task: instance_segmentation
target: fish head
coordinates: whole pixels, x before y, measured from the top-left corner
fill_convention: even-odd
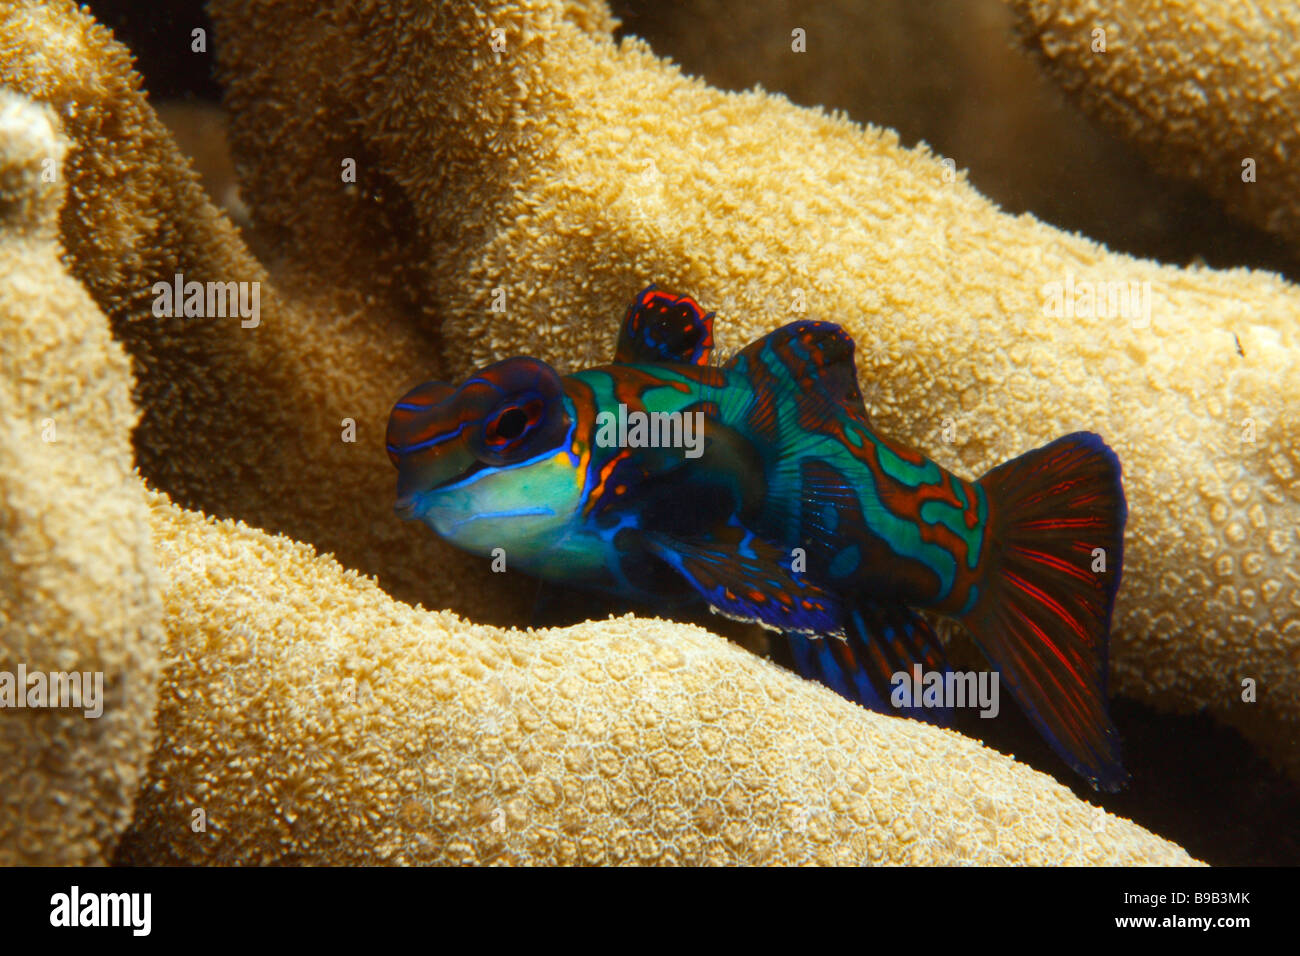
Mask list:
[[[458,385],[429,381],[406,393],[391,411],[386,438],[387,453],[398,470],[396,511],[402,518],[423,521],[442,537],[472,553],[491,555],[498,546],[517,554],[530,548],[540,551],[563,530],[580,509],[582,485],[577,456],[570,452],[575,413],[558,374],[548,364],[532,358],[518,357],[487,366]]]

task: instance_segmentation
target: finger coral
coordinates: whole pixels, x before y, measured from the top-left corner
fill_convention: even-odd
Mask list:
[[[1296,575],[1300,426],[1283,411],[1300,391],[1297,337],[1300,292],[1272,274],[1161,267],[998,211],[927,152],[900,149],[895,135],[755,94],[724,94],[683,76],[633,38],[617,46],[586,24],[502,2],[460,17],[444,11],[431,35],[411,31],[402,10],[384,4],[355,19],[315,5],[297,18],[302,36],[270,27],[268,7],[251,1],[216,4],[218,25],[241,40],[227,49],[236,148],[276,169],[249,180],[249,201],[271,231],[297,236],[298,187],[337,205],[339,189],[305,181],[325,129],[343,130],[406,197],[427,241],[410,254],[442,307],[446,370],[453,378],[502,355],[531,353],[565,370],[598,363],[609,355],[619,309],[653,275],[719,311],[718,342],[733,349],[796,317],[832,318],[859,342],[859,365],[880,429],[930,451],[945,466],[972,477],[1013,456],[1080,427],[1100,431],[1125,464],[1130,520],[1113,664],[1117,691],[1187,710],[1204,706],[1241,727],[1284,764],[1296,761],[1300,588]],[[1116,315],[1116,291],[1136,288],[1128,315]],[[1260,687],[1259,704],[1242,705],[1244,679]],[[332,257],[302,267],[325,280]],[[397,116],[420,117],[410,128],[390,129]],[[504,50],[492,51],[492,29],[503,30]],[[298,259],[312,259],[313,246],[296,241]],[[427,77],[417,86],[391,78]],[[284,111],[286,95],[302,108]]]
[[[1193,180],[1243,218],[1300,246],[1300,122],[1300,10],[1286,0],[1265,0],[1247,5],[1213,2],[1131,4],[1116,0],[1010,0],[1026,44],[1040,56],[1055,79],[1080,101],[1087,113],[1136,144],[1156,167],[1172,176]]]
[[[62,268],[56,219],[66,186],[56,172],[67,147],[50,112],[6,91],[0,91],[0,423],[0,667],[0,680],[13,680],[0,711],[0,865],[103,864],[129,819],[153,738],[161,622],[160,581],[151,544],[144,491],[133,474],[129,434],[137,416],[130,399],[129,361],[89,296]],[[40,703],[21,675],[76,675],[83,708],[60,693],[58,707],[30,710],[21,703]],[[95,672],[103,676],[97,692],[91,688]]]
[[[631,617],[539,633],[470,625],[453,615],[412,609],[302,544],[177,508],[158,495],[153,507],[154,533],[168,585],[165,598],[169,669],[159,708],[160,742],[123,857],[126,862],[245,863],[757,864],[764,863],[1066,863],[1186,865],[1193,861],[1178,847],[1080,801],[1057,782],[953,732],[870,713],[699,628]],[[276,581],[269,592],[249,582]]]
[[[1289,271],[1297,260],[1284,241],[1236,221],[1190,183],[1153,170],[1134,145],[1094,123],[1054,82],[1040,60],[1015,34],[1016,12],[1003,0],[872,0],[827,0],[795,9],[785,0],[682,0],[669,4],[641,0],[613,0],[624,31],[645,39],[659,55],[671,57],[683,70],[727,91],[757,86],[786,95],[795,103],[844,111],[855,120],[896,130],[902,144],[924,143],[962,168],[970,183],[1008,212],[1027,211],[1067,232],[1078,231],[1116,250],[1165,262],[1201,261],[1223,267],[1240,265]],[[793,52],[791,31],[796,26],[803,31],[804,54]]]
[[[135,464],[153,488],[152,535],[140,525],[140,486],[118,482],[138,510],[112,528],[133,549],[153,548],[166,580],[159,731],[122,859],[133,862],[711,862],[1191,862],[1179,848],[1083,803],[1048,778],[952,733],[867,713],[695,627],[629,619],[530,633],[489,626],[522,620],[525,595],[391,516],[391,469],[380,447],[389,405],[409,384],[515,353],[532,353],[566,370],[608,357],[623,304],[650,277],[687,289],[718,312],[719,344],[731,349],[799,315],[841,321],[859,342],[859,367],[879,425],[967,476],[1080,426],[1100,430],[1126,463],[1131,533],[1113,657],[1117,689],[1186,710],[1204,705],[1250,729],[1281,761],[1293,757],[1300,585],[1295,577],[1297,426],[1282,411],[1297,393],[1296,289],[1271,274],[1172,269],[1130,259],[1023,217],[1005,216],[927,152],[901,149],[893,135],[759,93],[727,95],[684,76],[637,41],[613,42],[609,14],[599,2],[445,4],[228,0],[213,5],[256,258],[209,203],[146,102],[123,49],[69,1],[0,8],[0,81],[53,111],[69,141],[59,234],[68,269],[53,287],[88,291],[135,365]],[[184,278],[262,284],[261,321],[155,315],[153,283]],[[1120,317],[1080,307],[1076,288],[1150,283],[1146,309]],[[93,501],[52,553],[94,553],[111,518]],[[31,226],[26,191],[3,222],[7,240]],[[122,781],[144,769],[139,747],[116,754]],[[45,592],[26,584],[5,599],[26,610]],[[20,439],[14,460],[38,469],[44,453]],[[19,276],[57,267],[52,242]],[[1240,677],[1258,680],[1260,704],[1239,704]],[[152,644],[144,626],[127,646],[143,660]],[[143,583],[131,614],[157,613]],[[130,421],[99,422],[124,444]],[[59,310],[40,310],[57,335]]]
[[[72,143],[66,165],[68,199],[60,213],[60,233],[74,275],[94,296],[133,360],[141,419],[132,439],[140,469],[183,503],[311,540],[364,570],[380,574],[397,595],[455,607],[487,621],[520,613],[521,602],[489,575],[475,574],[439,543],[391,519],[391,476],[382,455],[375,457],[394,390],[427,377],[440,363],[429,332],[403,310],[413,291],[403,285],[403,271],[357,222],[357,212],[335,218],[356,246],[350,252],[368,283],[364,291],[331,281],[328,293],[282,268],[274,284],[227,220],[216,211],[139,88],[127,51],[72,3],[24,2],[0,6],[0,82],[52,107]],[[155,315],[153,284],[184,280],[259,283],[261,314],[252,328],[239,318]],[[329,480],[304,481],[304,462],[312,462]],[[322,237],[319,251],[337,260],[343,254]],[[353,201],[366,210],[379,205],[368,192]],[[360,438],[348,442],[351,421]]]

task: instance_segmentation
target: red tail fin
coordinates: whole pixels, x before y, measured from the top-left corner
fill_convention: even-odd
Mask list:
[[[1122,767],[1118,734],[1107,713],[1106,687],[1109,631],[1114,600],[1120,581],[1126,508],[1118,459],[1097,435],[1079,431],[994,468],[979,481],[989,496],[992,551],[976,604],[963,620],[990,661],[998,667],[1018,703],[1060,756],[1097,788],[1117,791],[1129,777]]]

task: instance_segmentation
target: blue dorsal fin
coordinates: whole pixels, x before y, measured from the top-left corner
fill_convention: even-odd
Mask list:
[[[950,670],[942,645],[928,623],[917,612],[900,605],[880,605],[864,602],[850,611],[845,620],[844,638],[812,638],[797,634],[786,634],[799,673],[872,710],[914,718],[944,726],[952,724],[953,710],[943,704],[926,706],[923,687],[912,687],[915,665],[920,664],[924,675],[936,674],[942,680]],[[894,707],[891,701],[898,673],[905,675],[909,706]]]
[[[756,622],[768,628],[802,634],[839,634],[842,627],[840,602],[835,595],[791,569],[790,553],[736,525],[723,525],[706,535],[684,539],[648,532],[642,534],[647,549],[679,573],[716,612],[735,619]]]
[[[824,400],[842,408],[862,424],[869,427],[869,420],[859,385],[854,358],[854,341],[840,326],[829,322],[813,320],[802,320],[783,327],[755,341],[734,356],[726,366],[744,368],[764,361],[764,352],[784,366],[800,394],[809,396],[811,400]]]
[[[651,284],[638,295],[627,311],[621,330],[614,361],[620,364],[645,363],[665,363],[706,365],[711,357],[713,345],[713,312],[706,313],[692,298],[662,290]]]

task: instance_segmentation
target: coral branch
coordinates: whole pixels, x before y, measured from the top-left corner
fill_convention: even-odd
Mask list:
[[[65,189],[60,165],[67,147],[50,112],[5,89],[0,97],[0,676],[3,708],[0,712],[0,865],[103,864],[127,824],[153,741],[161,623],[160,587],[143,490],[133,474],[129,434],[138,416],[131,402],[129,361],[93,301],[62,267],[56,220]],[[35,709],[57,697],[61,706]],[[75,672],[78,698],[68,691]],[[55,674],[64,689],[55,695]]]
[[[637,41],[612,42],[608,12],[597,2],[443,4],[225,0],[214,5],[257,258],[209,202],[145,100],[124,49],[68,0],[0,6],[0,81],[36,102],[0,100],[0,417],[14,424],[0,442],[1,653],[49,666],[100,666],[114,689],[100,721],[0,714],[0,790],[25,826],[0,830],[0,860],[100,862],[125,824],[151,742],[155,689],[160,730],[122,861],[284,862],[1191,862],[1178,847],[1079,801],[1050,779],[955,734],[868,713],[697,628],[629,618],[552,632],[499,631],[483,622],[521,620],[527,597],[391,515],[392,472],[380,448],[389,404],[415,381],[521,352],[573,369],[608,357],[623,304],[649,278],[690,290],[717,312],[720,345],[733,348],[797,316],[836,319],[852,332],[877,425],[968,476],[1077,427],[1101,431],[1125,463],[1131,518],[1113,669],[1118,690],[1187,710],[1206,705],[1294,764],[1300,630],[1298,430],[1300,291],[1271,274],[1160,268],[996,209],[924,150],[902,150],[895,136],[758,92],[729,96],[683,76]],[[155,315],[153,285],[180,272],[189,280],[264,284],[261,321]],[[1149,283],[1132,316],[1085,309],[1075,289]],[[154,491],[151,509],[131,472],[129,374],[109,327],[135,366],[134,461]],[[63,154],[51,115],[67,139],[66,186],[40,182],[41,159]],[[66,423],[75,440],[48,445],[38,432],[44,418]],[[1256,679],[1262,702],[1241,704],[1239,681]],[[166,622],[165,673],[158,678],[158,622]],[[343,418],[355,421],[360,441],[342,441]],[[167,581],[160,608],[154,544]],[[426,612],[398,598],[470,615]]]
[[[1055,781],[951,731],[870,713],[699,628],[630,617],[562,630],[520,632],[471,625],[449,614],[414,610],[304,545],[176,508],[159,495],[153,507],[154,531],[166,576],[167,678],[159,708],[160,740],[133,830],[124,843],[123,862],[248,863],[639,863],[1059,863],[1187,865],[1191,859],[1178,847],[1083,802]],[[271,593],[249,585],[274,579]]]
[[[691,291],[718,314],[718,343],[733,349],[794,318],[815,317],[842,323],[857,340],[859,366],[878,426],[972,477],[1019,453],[1080,428],[1100,432],[1123,461],[1131,517],[1113,658],[1116,691],[1187,711],[1205,706],[1245,730],[1278,761],[1299,768],[1300,655],[1300,423],[1288,411],[1300,398],[1300,290],[1269,273],[1160,267],[997,209],[925,151],[900,149],[896,136],[760,93],[725,94],[686,77],[633,38],[620,45],[564,19],[553,7],[497,2],[459,13],[446,8],[425,29],[413,29],[416,13],[387,4],[356,21],[339,6],[314,4],[293,34],[277,28],[280,6],[227,0],[214,9],[233,42],[224,48],[235,109],[233,138],[255,167],[306,167],[319,124],[350,125],[426,225],[429,245],[412,250],[442,306],[446,365],[456,375],[510,354],[533,354],[566,370],[606,361],[622,305],[650,278]],[[291,229],[272,172],[254,179],[249,203]],[[255,151],[272,136],[297,146],[285,155]],[[1244,679],[1257,682],[1260,703],[1242,704]],[[491,28],[504,29],[504,50],[493,53]],[[311,256],[310,234],[296,236],[301,256]],[[946,419],[957,441],[942,441]]]
[[[1300,77],[1300,10],[1285,0],[1262,0],[1246,5],[1207,2],[1134,4],[1118,0],[1010,0],[1022,36],[1061,86],[1076,97],[1090,115],[1134,143],[1161,172],[1197,183],[1241,217],[1300,246]]]

